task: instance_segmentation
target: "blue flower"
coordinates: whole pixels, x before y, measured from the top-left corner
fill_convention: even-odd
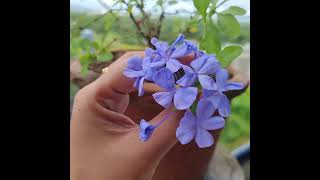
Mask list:
[[[156,47],[156,50],[147,49],[147,53],[145,54],[152,55],[156,54],[157,58],[173,73],[178,71],[181,67],[181,64],[178,59],[187,55],[192,52],[195,52],[197,49],[196,45],[189,41],[183,39],[185,38],[181,33],[177,38],[172,44],[170,47],[167,42],[160,42],[158,39],[154,38],[151,39],[151,43]]]
[[[91,43],[94,39],[94,34],[93,30],[89,29],[84,29],[81,33],[81,38],[89,40]]]
[[[198,79],[201,85],[204,89],[208,89],[211,90],[216,89],[216,86],[214,81],[209,75],[213,74],[219,70],[220,68],[220,64],[216,59],[214,56],[211,56],[203,55],[201,56],[190,63],[190,66],[185,65],[181,65],[185,72],[185,75],[177,81],[178,84],[185,87],[192,86],[194,85],[197,79]]]
[[[188,144],[193,138],[201,149],[202,148],[208,147],[214,144],[214,140],[212,135],[207,130],[213,130],[220,129],[224,127],[225,121],[223,117],[217,116],[212,116],[215,110],[215,106],[209,101],[205,99],[201,99],[197,106],[196,112],[196,116],[189,110],[185,112],[184,116],[181,120],[179,126],[176,131],[176,136],[181,144]]]
[[[134,88],[138,89],[138,95],[141,96],[144,94],[143,86],[144,80],[147,80],[152,81],[153,77],[153,75],[157,70],[159,67],[158,63],[157,62],[153,62],[151,58],[149,57],[144,57],[143,59],[138,56],[132,56],[128,61],[128,63],[127,68],[124,69],[123,74],[126,76],[131,78],[135,78]]]
[[[140,139],[143,141],[147,141],[149,139],[153,132],[155,128],[156,127],[150,124],[146,121],[143,118],[140,122]]]
[[[176,108],[176,109],[181,110],[187,109],[192,105],[195,100],[197,96],[198,91],[196,87],[184,87],[176,88],[174,78],[171,72],[168,68],[163,68],[156,72],[153,78],[154,82],[165,90],[166,91],[160,92],[158,92],[152,95],[157,103],[166,108],[170,105],[173,101]]]
[[[227,82],[228,78],[228,74],[227,70],[223,69],[220,69],[216,74],[216,88],[214,89],[208,90],[204,89],[203,92],[204,97],[208,98],[215,106],[218,110],[220,115],[224,117],[228,117],[229,116],[231,111],[230,108],[230,102],[226,95],[223,93],[230,90],[236,90],[243,89],[243,84],[241,83],[231,83]]]

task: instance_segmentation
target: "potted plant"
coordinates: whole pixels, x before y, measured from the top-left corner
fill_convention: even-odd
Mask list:
[[[199,48],[210,54],[215,54],[222,66],[228,69],[230,81],[243,83],[244,89],[225,92],[229,100],[231,100],[245,91],[249,84],[248,77],[233,67],[228,65],[243,52],[241,46],[231,45],[223,47],[220,40],[221,34],[234,38],[238,36],[240,32],[240,26],[234,15],[241,15],[246,14],[244,10],[238,7],[232,6],[222,12],[217,12],[217,8],[227,1],[218,2],[218,0],[211,1],[209,0],[193,0],[194,4],[201,18],[200,20],[203,27],[203,31],[200,43]],[[199,179],[205,176],[210,160],[214,153],[216,143],[212,146],[200,150],[194,141],[186,145],[176,144],[160,163],[153,178],[154,180],[173,179]],[[151,96],[160,90],[148,82],[144,86],[145,95],[140,98],[135,91],[130,94],[130,104],[125,114],[137,122],[143,117],[146,119],[151,119],[156,116],[159,112],[163,110],[163,107],[156,103]],[[125,4],[130,17],[136,26],[138,34],[144,37],[149,47],[155,47],[151,43],[151,36],[159,37],[159,34],[154,34],[155,31],[150,30],[147,34],[142,30],[141,26],[149,23],[142,23],[136,20],[132,13],[132,7],[135,6],[140,10],[145,20],[148,21],[149,15],[143,10],[144,6],[143,1],[126,1],[122,0],[117,2]],[[92,78],[81,85],[82,87],[88,83],[92,82],[96,78],[104,71],[102,69],[108,66],[106,63],[105,66],[92,75]],[[72,76],[76,76],[79,72],[80,67],[73,64],[71,71]],[[215,142],[218,141],[221,130],[212,132]],[[159,23],[164,17],[164,10],[159,17]],[[213,21],[213,16],[217,16],[217,22]],[[118,54],[126,53],[124,50]],[[148,111],[144,111],[147,107]],[[160,1],[160,4],[165,1]],[[117,58],[111,59],[116,60]]]

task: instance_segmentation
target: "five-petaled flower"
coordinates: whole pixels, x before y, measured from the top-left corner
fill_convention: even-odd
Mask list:
[[[205,99],[201,99],[197,106],[196,112],[196,116],[189,110],[185,112],[184,116],[181,120],[179,126],[176,131],[176,136],[181,144],[185,144],[189,143],[193,138],[200,148],[210,147],[214,142],[213,136],[207,130],[213,130],[220,129],[224,127],[225,121],[223,117],[219,116],[212,116],[215,110],[215,106],[209,101]]]
[[[203,55],[198,58],[194,60],[190,63],[190,66],[184,65],[182,65],[183,70],[184,68],[185,75],[177,81],[177,85],[178,84],[185,87],[193,86],[198,78],[199,81],[201,85],[204,89],[210,89],[208,90],[216,89],[216,86],[214,81],[209,75],[216,73],[220,68],[220,63],[216,60],[215,56],[211,56]]]
[[[229,100],[225,94],[223,93],[230,90],[238,90],[243,88],[243,84],[241,83],[233,83],[227,82],[228,78],[228,74],[227,70],[223,69],[220,69],[216,74],[216,87],[215,89],[209,90],[204,89],[203,91],[203,95],[213,103],[218,110],[220,116],[227,117],[230,115],[230,104]]]
[[[134,86],[138,91],[139,96],[144,95],[143,84],[145,80],[152,81],[164,90],[154,93],[153,96],[154,100],[163,107],[168,108],[173,104],[176,110],[186,110],[184,116],[181,120],[179,126],[176,131],[176,136],[181,144],[188,144],[193,138],[200,148],[210,147],[214,142],[213,137],[208,130],[214,130],[223,128],[225,123],[224,118],[230,116],[230,104],[229,100],[225,94],[226,91],[233,90],[238,90],[243,88],[242,83],[233,83],[227,82],[228,78],[228,73],[225,69],[221,69],[219,62],[214,54],[206,54],[205,52],[198,50],[197,46],[190,41],[184,39],[184,35],[179,35],[177,39],[170,45],[166,42],[161,42],[154,38],[150,41],[157,49],[146,48],[145,53],[145,58],[135,56],[129,59],[127,68],[123,72],[126,77],[135,78]],[[154,125],[141,118],[140,125],[140,139],[145,142],[150,138],[155,129],[168,119],[170,112],[160,121]],[[196,116],[188,109],[195,103],[198,93],[198,88],[194,87],[197,81],[201,84],[203,94],[197,105],[196,112]],[[189,64],[182,64],[178,59],[193,53],[194,60]],[[184,71],[182,78],[177,71],[182,67]],[[216,109],[218,112],[217,116],[212,116],[216,113]]]
[[[134,56],[128,60],[128,63],[127,68],[124,69],[124,75],[131,78],[136,78],[134,85],[135,88],[139,90],[138,91],[139,96],[141,96],[144,94],[143,85],[145,79],[151,81],[152,81],[154,73],[156,72],[156,70],[160,68],[159,62],[154,62],[154,60],[148,56],[141,58],[137,56]]]
[[[171,72],[168,68],[162,68],[158,72],[157,71],[153,77],[154,82],[165,90],[164,92],[158,92],[154,94],[153,95],[154,98],[156,102],[166,108],[171,104],[173,99],[173,101],[176,109],[181,110],[187,109],[192,105],[195,100],[197,96],[198,91],[196,87],[183,87],[177,88],[175,85],[175,81],[173,76]]]
[[[181,67],[181,62],[177,59],[187,55],[192,52],[196,52],[198,47],[191,42],[186,40],[184,40],[184,37],[181,33],[174,42],[169,46],[167,42],[160,42],[158,39],[154,38],[151,39],[151,43],[156,47],[156,50],[148,49],[147,50],[147,54],[150,55],[152,54],[157,56],[155,58],[160,60],[162,63],[164,65],[173,73],[178,71]]]

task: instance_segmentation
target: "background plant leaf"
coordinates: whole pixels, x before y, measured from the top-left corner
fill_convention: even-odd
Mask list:
[[[230,6],[229,8],[221,12],[221,14],[226,14],[239,15],[241,16],[246,14],[246,10],[242,8],[235,6]]]
[[[218,14],[218,24],[222,31],[228,36],[232,38],[238,37],[240,34],[240,25],[236,18],[233,15],[229,14]]]
[[[203,19],[207,18],[206,17],[206,12],[208,7],[210,3],[210,0],[193,0],[194,5],[199,13],[202,15]]]
[[[229,66],[232,61],[239,56],[240,56],[243,50],[241,46],[228,46],[224,48],[217,56],[217,57],[220,62],[222,66],[222,67],[226,67]]]
[[[99,54],[98,53],[97,60],[100,61],[108,61],[112,60],[113,56],[112,53],[108,52],[104,52]]]
[[[204,50],[208,53],[211,53],[216,54],[220,52],[221,48],[221,43],[219,39],[219,32],[218,30],[211,20],[207,22],[206,29],[206,37],[201,39],[200,44],[200,49]]]

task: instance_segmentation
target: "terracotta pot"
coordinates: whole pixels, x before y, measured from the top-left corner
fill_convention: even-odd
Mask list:
[[[167,155],[163,158],[158,167],[152,180],[198,180],[202,179],[205,175],[208,169],[209,163],[212,158],[215,149],[215,145],[208,148],[201,149],[197,147],[196,143],[193,141],[186,145],[182,145],[178,143],[173,147]],[[144,87],[145,91],[144,96],[140,97],[137,96],[137,92],[135,91],[130,94],[130,103],[127,110],[125,114],[138,123],[142,117],[145,119],[150,120],[162,111],[163,107],[156,103],[151,95],[160,89],[151,83],[145,83]],[[235,97],[241,94],[246,90],[249,85],[249,78],[243,73],[241,73],[237,68],[230,66],[232,67],[227,68],[230,74],[230,81],[238,82],[242,82],[245,86],[243,90],[230,91],[226,93],[229,99],[231,100]],[[215,144],[217,144],[221,130],[216,130],[218,131],[210,132],[214,135]]]
[[[198,148],[198,147],[194,141],[186,145],[182,145],[178,142],[162,160],[159,165],[153,178],[153,180],[197,180],[203,178],[207,171],[209,163],[212,158],[215,149],[215,145],[211,147],[202,149]],[[126,115],[132,118],[136,122],[138,123],[142,117],[149,120],[153,118],[164,109],[154,101],[151,95],[159,90],[151,84],[145,84],[145,95],[142,97],[138,97],[136,92],[132,92],[130,95],[130,104],[126,112]],[[248,76],[247,77],[236,69],[230,66],[228,69],[231,75],[230,81],[241,82],[245,85],[245,89],[236,91],[231,91],[226,93],[230,100],[244,92],[247,88],[249,84]],[[218,140],[221,130],[216,130],[218,131],[210,132],[214,135],[215,144],[217,144]]]

